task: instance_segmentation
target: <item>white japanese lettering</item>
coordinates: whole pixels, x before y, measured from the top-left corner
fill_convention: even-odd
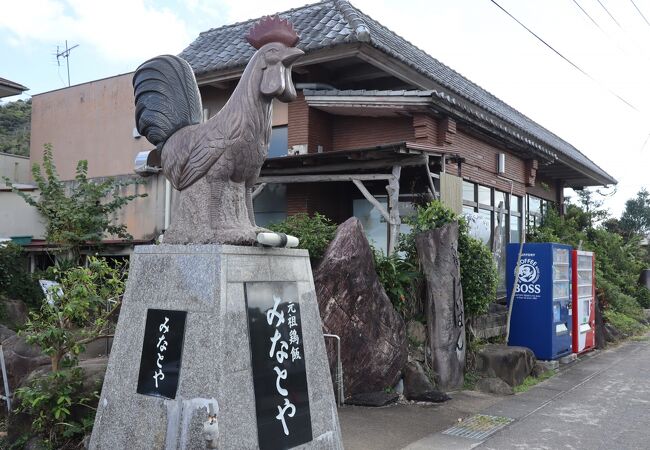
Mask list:
[[[276,317],[277,321],[275,326],[277,327],[284,322],[284,312],[278,312],[277,309],[281,301],[281,297],[273,296],[274,304],[273,308],[269,309],[266,314],[267,316],[267,323],[272,326],[273,320]]]
[[[279,405],[277,407],[279,412],[276,419],[281,421],[283,427],[284,433],[287,437],[289,435],[289,431],[285,419],[285,413],[287,409],[291,409],[291,412],[287,414],[289,417],[293,417],[295,415],[296,409],[294,405],[287,399],[284,399],[284,408]]]
[[[286,369],[280,370],[277,366],[273,368],[277,375],[276,382],[276,389],[278,393],[285,397],[288,395],[288,391],[285,389],[281,387],[280,382],[282,380],[286,380],[287,376],[287,371]]]
[[[294,344],[294,342],[297,346],[299,343],[299,337],[296,330],[291,330],[289,334],[289,344]]]
[[[160,380],[164,380],[165,376],[161,369],[158,372],[154,373],[153,377],[155,381],[155,385],[157,389],[158,387],[158,381]]]
[[[167,324],[169,320],[169,318],[167,317],[165,317],[165,321],[159,327],[159,331],[165,333],[166,333],[169,331],[169,327]]]
[[[296,359],[302,359],[300,353],[300,352],[298,347],[291,347],[291,358],[293,363]]]

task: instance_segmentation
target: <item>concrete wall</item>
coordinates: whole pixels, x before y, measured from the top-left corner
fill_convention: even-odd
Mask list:
[[[30,153],[32,162],[42,162],[43,144],[52,143],[54,150],[54,161],[62,180],[70,180],[74,178],[77,161],[84,159],[89,163],[89,177],[100,177],[121,175],[133,173],[135,157],[139,151],[154,148],[145,138],[133,138],[133,130],[135,126],[132,80],[132,72],[67,88],[36,95],[32,98],[32,116]]]
[[[0,153],[0,184],[5,185],[2,181],[4,177],[8,178],[15,183],[25,184],[31,182],[31,167],[29,157],[15,155],[4,153]]]
[[[43,239],[45,235],[45,227],[40,215],[36,209],[28,205],[21,197],[7,189],[0,189],[0,238],[9,238],[15,236],[33,236],[34,239]],[[27,191],[34,197],[38,197],[38,191]]]

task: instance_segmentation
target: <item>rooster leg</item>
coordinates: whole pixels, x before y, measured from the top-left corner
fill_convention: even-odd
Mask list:
[[[245,191],[245,196],[246,204],[248,215],[250,222],[253,227],[257,227],[255,220],[254,210],[252,197],[252,193],[253,187],[250,187],[246,186]]]

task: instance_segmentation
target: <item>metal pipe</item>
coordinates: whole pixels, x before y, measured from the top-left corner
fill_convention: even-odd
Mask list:
[[[340,408],[343,404],[344,400],[343,373],[341,358],[341,341],[339,335],[329,334],[322,334],[326,338],[331,338],[336,339],[337,343],[337,373],[336,378],[338,398],[337,399],[337,404]]]
[[[171,184],[169,180],[165,178],[165,187],[164,210],[164,230],[168,229],[170,224],[171,210]]]
[[[0,397],[6,399],[7,409],[10,414],[11,411],[11,396],[10,392],[7,378],[7,374],[4,356],[3,349],[2,345],[0,343],[0,367],[2,372],[3,380],[5,395]]]

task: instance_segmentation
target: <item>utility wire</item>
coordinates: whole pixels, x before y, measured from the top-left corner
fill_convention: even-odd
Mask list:
[[[620,24],[614,17],[601,1],[602,0],[597,0],[597,1],[600,5],[610,17],[616,24],[618,27],[622,29],[622,27]]]
[[[527,31],[553,52],[585,76],[608,91],[612,95],[632,109],[640,113],[639,109],[619,95],[611,89],[600,82],[569,59],[549,44],[543,39],[520,21],[498,3],[494,0],[489,0],[495,5]]]
[[[635,8],[644,20],[648,25],[649,26],[650,26],[650,22],[648,20],[634,1],[635,0],[630,0],[632,4],[633,4]]]

